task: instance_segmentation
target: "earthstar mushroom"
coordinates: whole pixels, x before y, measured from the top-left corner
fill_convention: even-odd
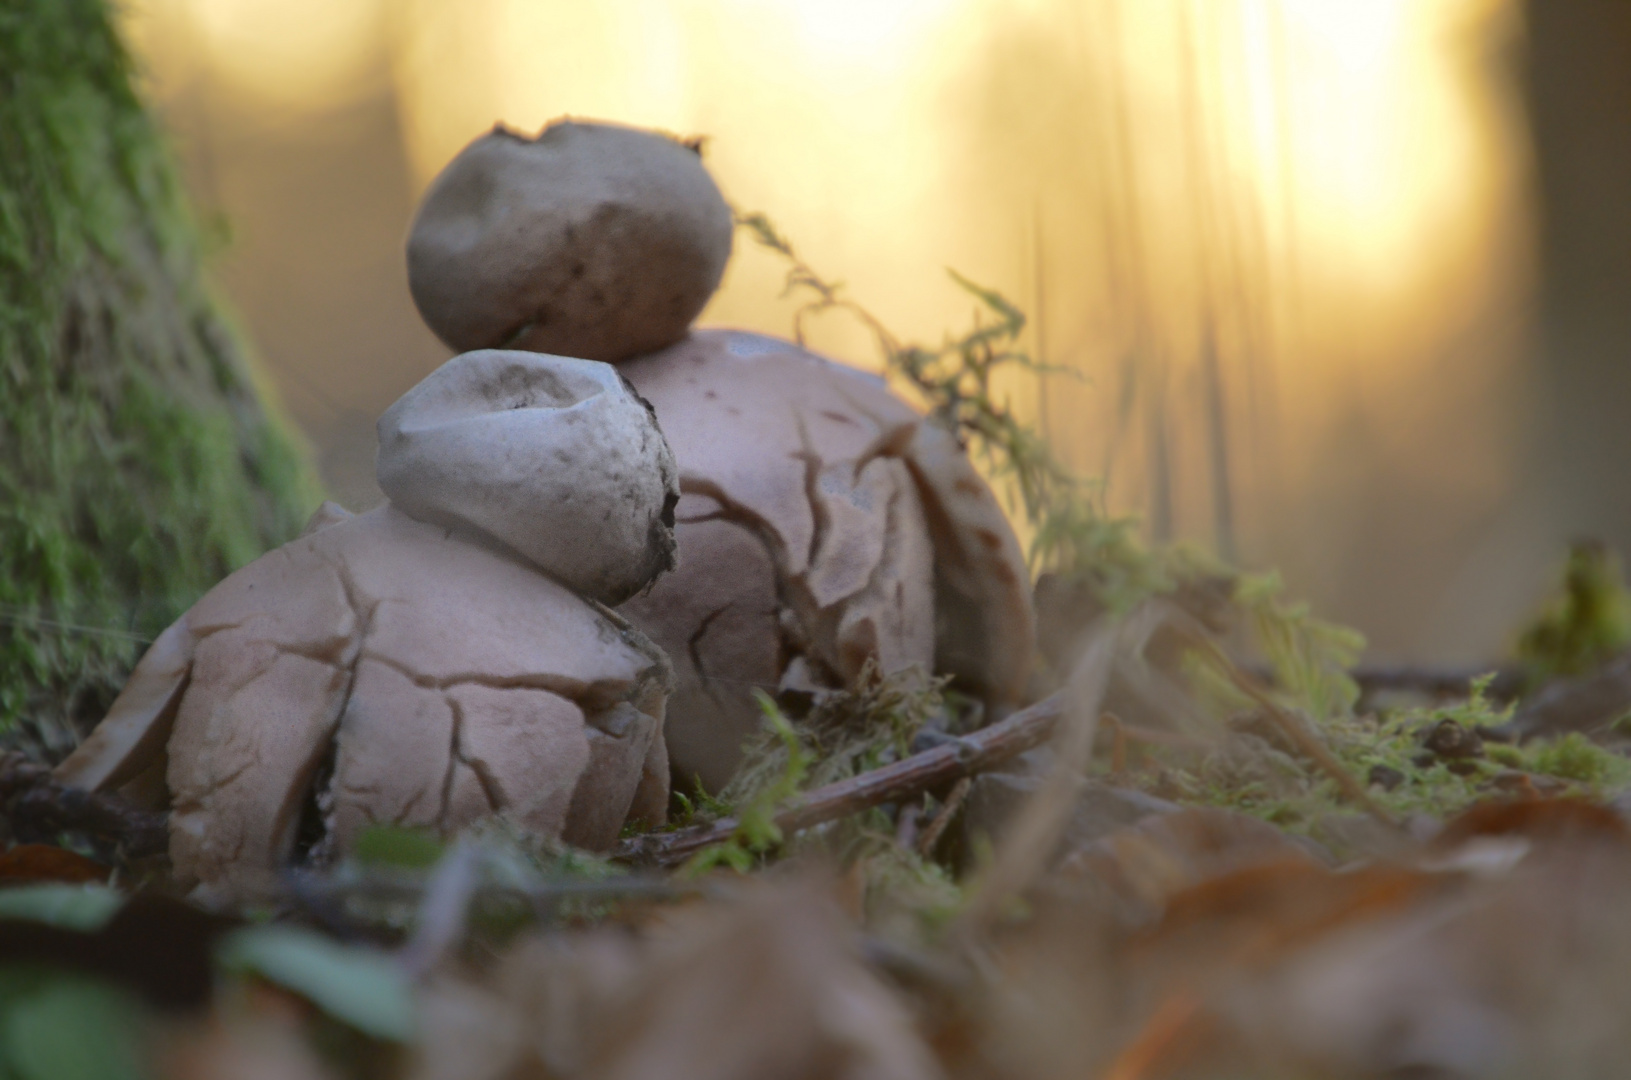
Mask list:
[[[1027,680],[1034,637],[1028,572],[1012,528],[951,432],[914,412],[877,380],[778,339],[751,333],[685,330],[717,284],[730,248],[731,215],[696,155],[663,135],[562,121],[531,142],[501,131],[474,141],[437,179],[419,212],[409,246],[410,277],[426,321],[456,346],[512,336],[514,344],[612,360],[656,409],[680,467],[678,569],[622,609],[670,655],[679,679],[665,729],[677,781],[719,789],[739,766],[742,743],[762,722],[752,689],[848,687],[870,663],[885,673],[916,665],[956,675],[962,687],[998,710],[1017,702]],[[682,288],[690,300],[650,333],[630,334],[630,325],[653,326],[646,301]],[[574,282],[616,282],[624,308]]]
[[[607,848],[629,820],[658,824],[666,813],[668,769],[661,727],[673,675],[662,653],[623,619],[568,585],[613,598],[643,586],[672,561],[673,537],[665,521],[677,496],[672,459],[649,410],[613,370],[599,363],[521,352],[483,352],[454,357],[382,417],[380,475],[422,521],[393,502],[356,517],[325,504],[306,534],[225,578],[156,641],[101,724],[56,773],[65,783],[170,807],[170,853],[177,877],[215,898],[247,897],[271,889],[278,869],[296,855],[319,859],[344,851],[370,823],[394,823],[448,832],[498,812],[539,834],[590,848]],[[320,830],[305,853],[294,851],[302,824]]]

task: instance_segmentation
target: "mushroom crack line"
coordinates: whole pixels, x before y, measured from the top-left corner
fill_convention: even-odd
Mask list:
[[[444,830],[448,826],[454,786],[458,767],[461,762],[460,742],[464,720],[463,711],[455,697],[449,693],[442,695],[450,710],[448,766],[445,771],[441,788],[441,806],[437,818],[438,823]]]
[[[797,573],[792,570],[787,546],[775,528],[761,515],[730,497],[719,484],[711,480],[694,476],[682,478],[682,493],[705,496],[718,504],[720,510],[698,518],[702,521],[723,521],[741,527],[761,543],[772,563],[779,606],[791,609],[805,627],[812,629],[820,625],[823,618],[836,612],[854,593],[839,598],[829,605],[822,605],[817,601],[808,584],[808,576],[813,566]],[[813,506],[820,501],[811,495]]]
[[[710,611],[702,617],[696,629],[687,638],[687,652],[699,680],[710,697],[714,696],[709,684],[713,678],[709,673],[701,655],[701,642],[715,622],[735,605],[734,600]]]
[[[832,529],[831,515],[821,496],[820,481],[825,465],[813,445],[803,413],[795,406],[791,410],[802,448],[794,457],[801,462],[803,469],[803,488],[811,513],[812,531],[805,563],[807,574],[816,567]]]
[[[335,557],[320,548],[313,547],[314,554],[335,573],[343,594],[357,624],[357,637],[359,641],[365,640],[371,631],[379,608],[384,598],[376,598],[369,600],[363,596],[345,559]]]
[[[853,592],[841,598],[831,606],[836,607],[849,601],[869,597],[876,597],[888,601],[890,591],[881,584],[889,570],[895,566],[900,552],[902,527],[900,505],[904,492],[897,488],[891,491],[885,506],[885,522],[884,545],[878,559],[869,572],[866,582]]]
[[[440,691],[444,691],[463,685],[472,685],[494,690],[514,690],[518,689],[547,691],[581,706],[590,701],[620,702],[627,700],[632,688],[629,683],[620,681],[589,683],[564,677],[535,674],[508,676],[496,676],[470,672],[462,672],[442,677],[425,675],[390,657],[365,648],[359,658],[381,664],[402,675],[419,688]]]
[[[778,580],[794,578],[786,546],[776,529],[761,515],[729,496],[720,484],[712,480],[694,476],[681,476],[681,494],[701,495],[712,500],[720,507],[717,511],[696,517],[696,523],[719,520],[735,524],[751,534],[761,543],[770,559]]]

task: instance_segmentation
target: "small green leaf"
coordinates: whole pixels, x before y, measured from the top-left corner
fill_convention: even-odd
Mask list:
[[[122,904],[122,896],[115,890],[101,885],[72,885],[51,883],[46,884],[0,888],[0,919],[21,919],[35,921],[61,928],[89,933],[101,929],[112,917]]]
[[[427,830],[388,825],[373,825],[361,832],[352,847],[352,857],[360,864],[382,865],[406,869],[428,869],[436,864],[445,852],[445,845],[438,836]]]
[[[371,949],[342,945],[306,928],[273,924],[239,930],[223,940],[217,957],[228,970],[255,974],[306,998],[332,1016],[373,1037],[390,1041],[405,1041],[412,1031],[414,1010],[406,973],[385,954]]]

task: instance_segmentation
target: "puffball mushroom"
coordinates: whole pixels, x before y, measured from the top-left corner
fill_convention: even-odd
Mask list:
[[[989,488],[973,468],[953,434],[892,396],[882,381],[773,337],[735,331],[698,331],[666,350],[618,366],[655,409],[679,464],[678,568],[620,609],[670,655],[678,680],[664,728],[677,780],[720,788],[740,765],[742,743],[761,723],[752,688],[849,686],[870,659],[886,672],[916,664],[955,675],[962,687],[999,708],[1018,701],[1029,673],[1034,634],[1028,572],[1014,534]]]
[[[176,875],[212,898],[244,897],[267,891],[280,867],[297,855],[318,860],[342,851],[372,822],[452,830],[498,812],[539,834],[589,848],[608,848],[627,821],[662,822],[669,776],[662,725],[673,674],[664,656],[644,635],[591,597],[621,598],[672,563],[671,512],[678,495],[672,458],[648,406],[605,364],[522,352],[478,352],[455,357],[407,394],[381,420],[380,480],[394,501],[356,517],[326,503],[304,535],[226,577],[155,642],[102,722],[56,772],[63,782],[89,790],[117,790],[150,806],[169,806],[170,853]],[[295,851],[303,827],[308,850]]]
[[[533,140],[499,126],[469,145],[434,179],[412,223],[407,249],[410,290],[429,328],[456,351],[503,346],[613,362],[678,342],[719,283],[731,249],[733,216],[694,148],[664,135],[608,124],[565,120],[550,124]]]
[[[436,370],[386,411],[379,421],[378,483],[393,504],[408,515],[427,522],[468,525],[501,542],[560,583],[582,595],[615,606],[675,564],[674,511],[678,498],[675,463],[650,407],[606,364],[552,360],[552,364],[529,362],[534,353],[484,350],[468,353]]]

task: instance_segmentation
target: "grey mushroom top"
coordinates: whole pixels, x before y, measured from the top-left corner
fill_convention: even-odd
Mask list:
[[[680,339],[720,282],[732,245],[733,216],[694,147],[662,134],[610,124],[558,121],[532,139],[500,127],[469,144],[435,179],[416,213],[407,248],[410,290],[426,324],[454,350],[511,347],[613,362],[666,347]]]
[[[676,465],[651,408],[613,368],[603,363],[521,351],[481,350],[451,358],[389,408],[378,421],[377,481],[394,506],[418,521],[470,529],[499,543],[578,594],[615,607],[675,565],[674,510],[679,494]]]

